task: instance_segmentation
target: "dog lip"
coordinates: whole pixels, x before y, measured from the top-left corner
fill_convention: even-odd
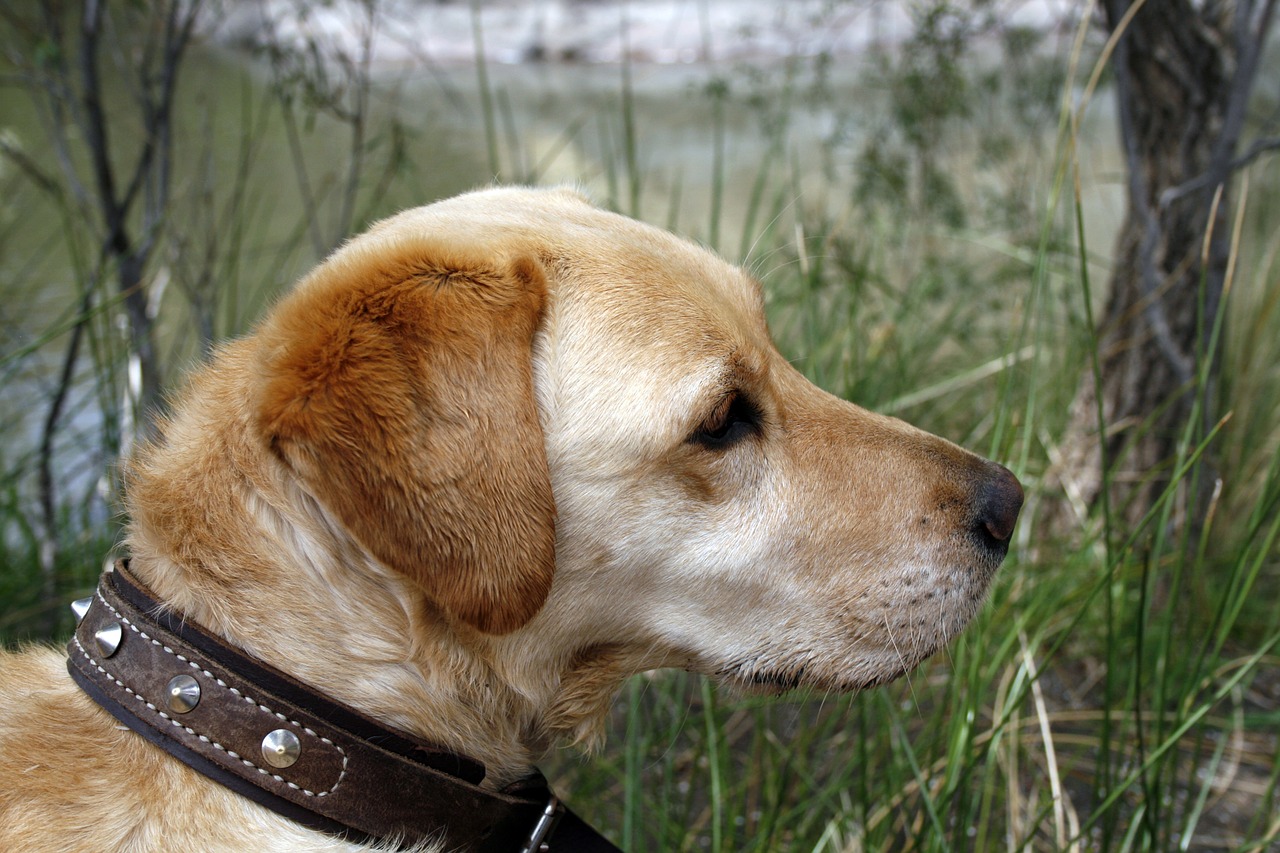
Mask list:
[[[882,686],[896,680],[912,670],[921,660],[901,660],[894,666],[865,678],[855,679],[839,674],[830,677],[816,676],[803,664],[793,671],[786,672],[773,668],[747,670],[745,665],[723,668],[715,674],[715,678],[739,689],[754,693],[777,696],[791,691],[805,689],[844,694],[853,693]]]
[[[1009,551],[1009,540],[995,537],[983,526],[976,526],[969,535],[970,540],[982,553],[983,557],[974,568],[981,573],[981,577],[988,578],[995,573],[1003,562]]]

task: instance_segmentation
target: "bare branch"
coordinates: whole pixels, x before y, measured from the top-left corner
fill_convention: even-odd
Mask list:
[[[346,185],[332,240],[336,246],[351,228],[360,181],[365,166],[366,126],[368,115],[368,102],[372,76],[371,70],[377,10],[376,0],[371,0],[364,5],[367,13],[361,40],[359,58],[347,70],[348,75],[354,77],[353,96],[354,103],[348,120],[352,130],[351,153],[348,162]]]
[[[1223,115],[1223,126],[1214,147],[1209,169],[1209,186],[1215,186],[1228,180],[1232,168],[1233,153],[1238,146],[1247,115],[1247,108],[1257,75],[1258,66],[1275,7],[1275,0],[1264,0],[1255,17],[1252,11],[1255,4],[1242,1],[1237,5],[1234,30],[1236,67],[1228,92],[1228,103]]]
[[[1273,137],[1254,141],[1248,150],[1242,155],[1232,162],[1231,166],[1232,170],[1238,170],[1249,165],[1265,153],[1275,150],[1280,149],[1280,137]]]
[[[1212,173],[1206,171],[1197,177],[1162,192],[1159,202],[1162,208],[1168,207],[1185,196],[1211,186]],[[1271,137],[1254,141],[1246,152],[1232,160],[1228,169],[1230,175],[1251,164],[1264,154],[1280,148],[1280,137]]]
[[[140,192],[146,191],[148,196],[144,201],[144,220],[142,244],[137,250],[145,256],[149,251],[163,207],[167,203],[169,180],[172,107],[178,80],[178,67],[192,35],[200,4],[197,0],[187,6],[185,15],[179,20],[180,1],[170,5],[166,19],[161,66],[156,77],[161,91],[152,93],[147,66],[142,69],[143,81],[141,109],[144,119],[144,140],[129,186],[120,202],[121,209],[127,211],[133,206]],[[153,168],[153,163],[158,155],[161,162]]]
[[[38,464],[38,487],[43,537],[40,558],[44,601],[54,601],[57,596],[57,563],[60,550],[58,542],[58,507],[56,479],[54,469],[54,443],[73,383],[84,332],[92,306],[94,287],[86,283],[81,299],[79,320],[73,327],[63,358],[57,383],[43,422],[37,454]],[[51,635],[57,626],[52,610],[47,617],[46,631]]]
[[[55,178],[45,173],[43,169],[23,151],[0,134],[0,154],[6,157],[42,191],[56,198],[61,198],[63,194],[62,189]]]
[[[109,156],[109,137],[103,105],[101,81],[98,68],[99,40],[102,25],[103,9],[101,0],[86,0],[81,26],[80,55],[80,66],[83,88],[80,101],[85,117],[83,129],[97,187],[97,200],[109,243],[115,251],[122,253],[127,250],[123,228],[123,213],[117,202],[114,173]]]

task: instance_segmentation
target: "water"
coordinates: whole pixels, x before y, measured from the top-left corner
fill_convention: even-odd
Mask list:
[[[757,110],[707,90],[721,71],[705,66],[491,65],[484,99],[474,65],[445,68],[380,68],[370,98],[365,167],[349,220],[344,218],[343,188],[353,145],[351,127],[326,114],[295,105],[293,132],[283,118],[269,68],[236,51],[203,44],[187,57],[176,119],[172,206],[151,272],[162,362],[172,380],[204,355],[204,342],[245,331],[272,298],[347,235],[388,213],[498,180],[577,185],[605,203],[721,244],[730,256],[741,252],[743,211],[757,175],[768,168],[769,139]],[[8,192],[0,202],[0,413],[0,458],[8,479],[30,498],[32,457],[46,418],[81,293],[96,257],[97,213],[67,212],[0,158],[0,183]],[[91,493],[114,452],[122,401],[125,330],[113,315],[101,314],[89,328],[57,446],[60,493],[67,496]],[[0,133],[52,175],[59,169],[44,135],[43,119],[25,92],[0,88]],[[141,142],[130,93],[122,78],[108,76],[107,109],[120,164],[130,164]],[[829,108],[793,112],[789,119],[808,138],[836,120]]]
[[[204,355],[207,341],[244,332],[272,298],[342,239],[382,215],[498,180],[578,185],[603,203],[710,243],[733,260],[760,261],[750,253],[763,231],[774,225],[788,234],[801,211],[837,220],[850,216],[855,147],[883,120],[883,94],[867,88],[862,73],[865,58],[845,53],[829,65],[810,55],[792,59],[752,54],[710,63],[486,64],[487,89],[476,66],[383,60],[376,68],[363,141],[365,164],[351,208],[343,201],[353,143],[351,126],[305,104],[305,90],[292,87],[294,125],[285,120],[272,70],[239,50],[202,42],[186,58],[176,121],[172,205],[152,271],[162,361],[171,384]],[[65,331],[96,254],[95,227],[56,205],[0,157],[0,468],[28,507],[33,494],[32,459],[67,342]],[[100,481],[115,452],[123,406],[125,331],[111,313],[93,322],[56,450],[60,494],[72,498],[111,488]],[[38,111],[21,90],[0,87],[0,135],[56,174]],[[121,164],[130,162],[140,143],[129,89],[119,77],[108,75],[107,105]],[[315,66],[348,100],[339,65]],[[1090,216],[1090,225],[1106,229],[1107,217]]]

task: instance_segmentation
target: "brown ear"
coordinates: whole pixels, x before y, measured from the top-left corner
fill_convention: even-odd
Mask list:
[[[488,633],[506,633],[521,626],[536,614],[549,592],[554,566],[554,506],[532,383],[531,345],[547,294],[542,268],[532,259],[508,259],[483,250],[459,250],[428,239],[384,233],[348,244],[309,276],[276,310],[259,334],[264,346],[257,404],[259,424],[275,451],[360,543],[384,563],[408,576],[445,612]]]

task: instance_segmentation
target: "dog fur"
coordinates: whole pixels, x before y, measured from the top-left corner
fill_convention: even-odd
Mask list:
[[[684,239],[599,209],[569,190],[494,189],[398,214],[352,240],[301,281],[250,336],[225,346],[190,382],[158,440],[134,459],[125,475],[133,572],[169,606],[249,653],[374,717],[484,762],[495,787],[522,776],[555,743],[595,744],[611,701],[626,677],[647,669],[678,666],[748,690],[855,690],[894,679],[946,643],[974,614],[1003,555],[1022,494],[1008,471],[898,421],[865,411],[811,386],[773,347],[765,324],[761,288],[748,274]],[[206,780],[119,725],[71,684],[61,651],[38,649],[0,656],[0,849],[346,851],[357,846],[300,827]]]

